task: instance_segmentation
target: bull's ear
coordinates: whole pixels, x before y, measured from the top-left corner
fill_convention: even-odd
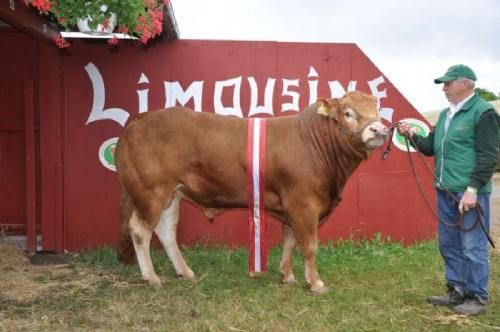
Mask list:
[[[338,120],[339,99],[335,98],[331,99],[322,98],[318,98],[317,103],[318,107],[317,112],[321,115]]]
[[[318,98],[317,101],[318,108],[317,109],[318,114],[328,117],[330,116],[329,111],[330,105],[329,100],[328,100],[324,98]]]

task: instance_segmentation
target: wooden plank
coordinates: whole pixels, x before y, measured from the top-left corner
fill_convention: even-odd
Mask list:
[[[32,9],[27,7],[22,0],[0,0],[0,19],[12,26],[35,38],[36,39],[54,45],[54,38],[61,32],[56,25],[51,23],[45,18]]]
[[[33,81],[29,80],[25,82],[25,120],[26,172],[26,225],[27,247],[28,252],[30,255],[36,253],[36,239],[37,235],[36,230],[36,165],[35,140],[34,97],[34,85]]]
[[[40,44],[38,51],[38,69],[39,77],[43,79],[43,83],[38,86],[38,105],[39,118],[40,176],[40,224],[41,244],[43,251],[49,251],[62,252],[64,248],[63,209],[63,160],[63,109],[64,95],[62,59],[59,55],[59,50],[49,46]]]
[[[164,5],[163,29],[161,36],[166,39],[169,40],[179,39],[179,32],[172,5],[169,0],[169,2],[168,3]]]

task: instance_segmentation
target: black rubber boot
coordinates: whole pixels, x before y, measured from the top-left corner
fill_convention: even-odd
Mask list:
[[[448,291],[445,295],[439,296],[432,296],[427,298],[427,302],[434,305],[441,306],[456,306],[461,304],[465,301],[465,297],[453,287],[450,287]]]
[[[464,315],[478,315],[483,313],[486,311],[487,303],[487,302],[477,297],[472,297],[468,298],[461,304],[453,307],[453,312],[454,310],[457,314]]]

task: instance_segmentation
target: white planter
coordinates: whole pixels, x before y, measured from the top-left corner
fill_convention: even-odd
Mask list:
[[[100,23],[95,29],[89,28],[89,22],[92,21],[90,17],[85,18],[81,18],[77,20],[77,26],[80,32],[92,35],[105,35],[109,34],[113,32],[116,24],[116,13],[111,13],[108,24],[106,28]],[[107,6],[103,5],[100,9],[105,13],[107,9]]]

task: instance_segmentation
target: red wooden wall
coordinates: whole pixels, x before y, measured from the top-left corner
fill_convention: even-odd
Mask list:
[[[0,31],[0,69],[1,73],[0,86],[0,199],[0,220],[4,230],[12,234],[26,234],[26,191],[25,120],[25,83],[35,81],[36,69],[34,53],[37,46],[36,42],[23,35]],[[16,48],[10,49],[15,44]]]
[[[42,248],[53,251],[60,251],[64,250],[63,237],[62,156],[64,152],[64,140],[62,135],[64,128],[63,114],[60,101],[63,96],[63,81],[61,57],[53,45],[47,45],[13,29],[7,28],[0,28],[0,119],[0,228],[7,235],[25,235],[29,232],[42,235]],[[32,241],[27,245],[32,253],[35,248],[35,236],[30,236]]]
[[[102,165],[98,157],[101,144],[111,138],[119,136],[124,127],[109,114],[136,115],[146,99],[149,109],[162,108],[173,100],[172,89],[166,90],[167,82],[177,82],[185,91],[194,82],[202,81],[201,108],[207,112],[214,112],[214,99],[228,108],[240,103],[243,116],[248,116],[252,92],[258,96],[257,105],[265,104],[264,91],[270,79],[275,79],[272,94],[272,116],[282,116],[293,112],[282,112],[282,104],[291,103],[296,95],[301,110],[316,96],[331,96],[330,84],[347,90],[350,81],[356,81],[356,89],[379,96],[381,108],[393,110],[392,118],[388,117],[385,124],[404,118],[423,119],[383,74],[355,44],[342,44],[179,40],[154,44],[145,49],[125,43],[116,50],[104,44],[74,41],[66,54],[57,54],[54,50],[39,46],[38,54],[39,76],[36,104],[40,125],[38,145],[40,149],[40,223],[44,250],[77,250],[87,247],[116,243],[119,229],[119,188],[115,173]],[[395,147],[386,161],[380,161],[380,150],[358,169],[346,186],[342,203],[320,230],[321,241],[369,237],[378,232],[386,236],[409,243],[431,237],[435,231],[435,223],[419,194],[405,154]],[[218,217],[211,225],[197,208],[183,204],[178,238],[182,244],[203,243],[246,246],[247,210],[228,211]],[[278,222],[272,221],[268,233],[271,245],[278,242],[281,228]],[[104,119],[88,122],[92,108],[99,110],[99,101],[104,101]],[[233,84],[223,88],[219,99],[216,88],[229,79],[241,79],[240,94]],[[417,162],[428,195],[433,198],[431,179]],[[196,108],[192,98],[187,101],[186,106]],[[284,94],[286,82],[292,83]],[[252,90],[253,79],[258,89]],[[253,116],[271,116],[266,113]],[[270,144],[288,144],[281,141]]]

